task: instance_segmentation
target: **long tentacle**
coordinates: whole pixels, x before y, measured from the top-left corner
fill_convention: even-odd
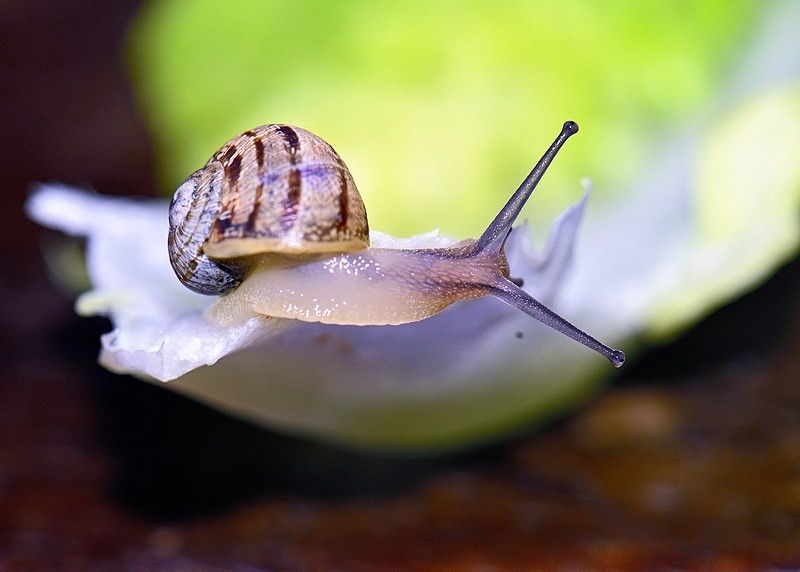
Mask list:
[[[489,294],[519,309],[548,326],[606,357],[614,367],[618,368],[624,363],[626,356],[622,351],[611,348],[581,330],[545,306],[509,280],[499,277],[497,283],[489,288]]]
[[[475,251],[485,251],[494,246],[499,250],[512,225],[520,213],[525,204],[556,155],[568,138],[578,132],[578,124],[572,121],[568,121],[563,124],[562,130],[519,187],[477,241],[475,247]]]

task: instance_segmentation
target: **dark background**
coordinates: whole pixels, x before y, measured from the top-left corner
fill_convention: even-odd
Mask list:
[[[416,568],[459,569],[487,565],[504,568],[552,565],[727,567],[800,565],[800,259],[789,263],[761,288],[715,313],[673,344],[653,350],[624,369],[624,378],[584,408],[525,435],[455,455],[415,460],[359,454],[279,435],[225,416],[158,387],[107,372],[95,364],[100,334],[110,327],[103,319],[79,319],[72,311],[72,300],[49,284],[41,255],[42,243],[57,237],[26,220],[21,210],[31,181],[59,181],[92,187],[106,194],[155,195],[152,144],[135,104],[121,54],[125,30],[139,2],[78,3],[11,0],[0,8],[0,172],[3,223],[0,227],[2,380],[0,384],[0,568],[70,566],[210,568],[244,564],[267,567]]]

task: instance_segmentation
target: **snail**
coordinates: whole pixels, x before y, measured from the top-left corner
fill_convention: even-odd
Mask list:
[[[435,315],[455,301],[494,296],[606,357],[615,368],[623,365],[625,354],[594,339],[529,295],[510,276],[503,245],[517,216],[563,144],[578,131],[578,125],[570,120],[480,238],[442,248],[410,249],[370,248],[367,213],[350,172],[333,148],[319,137],[301,128],[275,124],[258,127],[231,139],[178,188],[170,205],[168,245],[171,264],[180,281],[194,292],[222,296],[209,310],[210,319],[222,324],[234,323],[257,314],[331,324],[380,325],[414,322]]]

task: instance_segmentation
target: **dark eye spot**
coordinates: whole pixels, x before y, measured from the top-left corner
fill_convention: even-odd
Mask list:
[[[517,331],[516,334],[516,338],[521,339],[525,338],[524,337],[524,333],[520,331]]]

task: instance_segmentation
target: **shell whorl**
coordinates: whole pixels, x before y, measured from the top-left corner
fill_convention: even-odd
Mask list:
[[[239,283],[242,271],[232,266],[223,265],[210,259],[204,252],[204,245],[219,212],[220,178],[217,172],[217,166],[208,166],[194,173],[177,189],[169,208],[169,221],[168,250],[172,266],[177,276],[185,286],[198,293],[210,295],[217,295],[232,289]]]

